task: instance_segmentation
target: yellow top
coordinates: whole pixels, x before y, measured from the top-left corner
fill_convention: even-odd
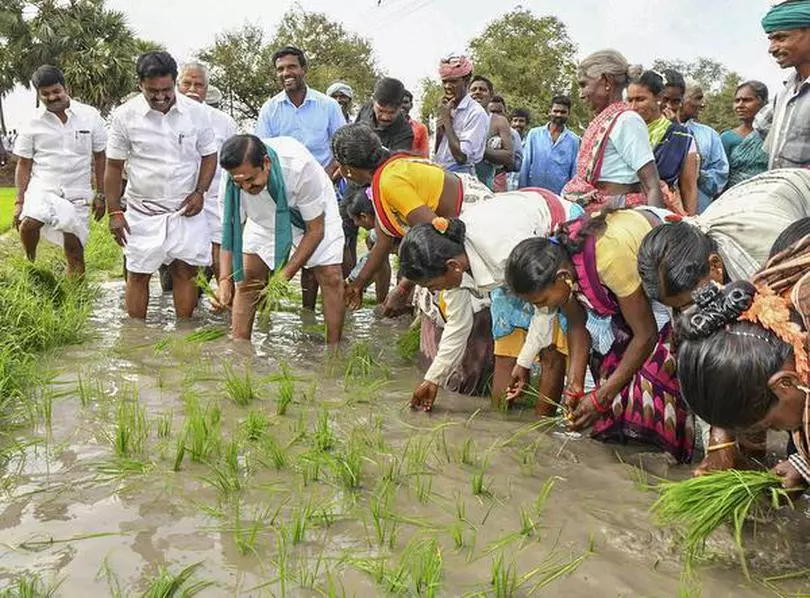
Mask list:
[[[603,284],[611,290],[618,298],[627,297],[641,287],[641,281],[637,267],[637,258],[640,245],[645,235],[652,230],[652,226],[644,215],[634,210],[621,210],[608,215],[604,232],[596,241],[595,248],[597,272]]]
[[[439,166],[420,159],[398,158],[383,166],[379,176],[379,197],[375,197],[375,207],[383,210],[385,214],[377,214],[383,229],[388,234],[394,236],[404,236],[407,229],[407,215],[418,207],[426,206],[435,212],[439,206],[439,202],[444,185],[444,170]]]

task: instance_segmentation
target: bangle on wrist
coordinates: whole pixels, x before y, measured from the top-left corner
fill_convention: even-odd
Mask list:
[[[125,213],[121,210],[117,210],[113,211],[111,211],[107,214],[111,217],[112,216],[122,215],[121,216],[125,215],[123,214]]]
[[[737,443],[736,441],[731,441],[713,445],[711,445],[706,448],[706,452],[708,453],[722,450],[733,447],[736,447]]]
[[[611,412],[611,404],[603,404],[600,402],[596,391],[592,391],[589,395],[593,404],[595,408],[598,412],[603,414]]]

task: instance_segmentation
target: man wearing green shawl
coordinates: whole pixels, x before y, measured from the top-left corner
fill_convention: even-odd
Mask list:
[[[772,115],[769,130],[764,115],[770,111],[762,110],[755,121],[755,128],[761,132],[768,131],[764,148],[769,155],[769,169],[810,166],[810,0],[787,0],[779,3],[772,7],[762,20],[762,26],[770,42],[769,51],[781,67],[794,69],[785,84],[785,88],[778,94],[772,106]]]
[[[323,291],[323,306],[327,332],[327,342],[332,346],[340,341],[344,316],[342,264],[344,236],[333,185],[322,167],[301,143],[291,137],[276,137],[262,140],[253,135],[235,135],[224,143],[220,152],[220,166],[229,173],[222,177],[219,192],[223,229],[217,302],[224,307],[232,305],[232,331],[235,339],[250,339],[259,294],[272,274],[288,282],[303,266],[312,270]]]

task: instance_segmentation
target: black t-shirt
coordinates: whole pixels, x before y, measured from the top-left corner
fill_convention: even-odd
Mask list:
[[[355,122],[365,124],[371,127],[377,134],[380,138],[383,145],[392,152],[399,151],[412,151],[413,147],[413,131],[410,124],[405,120],[404,115],[400,112],[388,127],[382,128],[377,124],[372,102],[368,102],[361,107]]]

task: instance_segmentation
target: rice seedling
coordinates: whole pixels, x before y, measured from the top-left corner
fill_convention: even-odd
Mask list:
[[[326,583],[326,587],[320,592],[327,598],[345,598],[346,592],[341,580],[338,577],[338,581],[341,585],[339,590],[332,571],[327,568],[325,573]]]
[[[252,410],[247,415],[241,426],[242,433],[245,438],[251,441],[257,441],[265,435],[270,426],[270,422],[268,418],[263,412]]]
[[[390,549],[395,548],[399,521],[393,515],[392,507],[395,496],[394,495],[395,489],[393,485],[389,483],[383,482],[370,497],[370,511],[378,545],[382,547],[386,546]]]
[[[150,582],[147,590],[143,593],[144,598],[191,598],[209,587],[214,586],[213,582],[205,580],[192,581],[192,577],[202,563],[195,563],[184,568],[176,574],[172,574],[167,567],[161,566],[156,577]]]
[[[282,598],[286,596],[286,588],[288,572],[289,554],[288,539],[289,533],[286,527],[282,524],[279,528],[276,538],[276,542],[277,554],[275,562],[278,582],[280,591],[279,594]]]
[[[491,482],[486,477],[486,473],[488,469],[488,461],[485,459],[481,466],[471,473],[471,477],[470,479],[472,494],[475,496],[484,496],[488,497],[492,495],[490,490]]]
[[[551,477],[544,482],[537,497],[534,502],[534,513],[536,516],[540,516],[546,505],[557,478]]]
[[[311,498],[307,503],[299,505],[293,513],[290,525],[286,528],[289,532],[289,539],[293,545],[299,544],[306,541],[306,536],[309,526],[310,520],[314,512]]]
[[[344,371],[344,382],[348,384],[350,381],[369,380],[380,376],[384,378],[388,378],[388,373],[377,357],[372,354],[370,343],[365,342],[355,342],[349,351]]]
[[[414,475],[424,472],[427,459],[430,453],[433,437],[424,435],[410,437],[407,442],[404,451],[404,459],[406,466],[406,471],[408,475]]]
[[[243,479],[243,470],[239,462],[238,445],[234,439],[227,446],[220,462],[209,464],[209,474],[201,478],[207,483],[215,488],[223,499],[228,499],[233,495],[241,491],[244,486]]]
[[[158,415],[156,429],[157,438],[166,439],[170,438],[173,418],[173,414],[172,410],[167,412],[164,412]]]
[[[50,598],[55,596],[62,581],[53,582],[49,584],[44,582],[39,575],[27,575],[18,578],[8,587],[4,590],[0,590],[0,598]]]
[[[224,373],[225,379],[223,387],[227,397],[233,402],[240,406],[246,406],[260,397],[249,366],[246,363],[243,375],[238,374],[230,364],[225,364],[224,369]]]
[[[459,462],[462,464],[475,467],[479,464],[479,455],[478,457],[479,450],[476,442],[473,438],[467,437],[463,443],[459,453]]]
[[[573,574],[578,568],[588,557],[594,553],[594,548],[593,541],[589,539],[589,545],[585,552],[580,555],[573,558],[561,560],[555,552],[552,552],[538,567],[524,575],[521,579],[520,584],[522,586],[531,579],[539,575],[539,579],[531,588],[528,592],[530,596],[536,592],[545,588],[562,578]]]
[[[465,544],[464,539],[464,532],[465,526],[458,522],[453,522],[448,528],[448,533],[453,541],[454,546],[458,552],[463,548]]]
[[[304,486],[308,486],[311,482],[315,482],[321,480],[321,473],[323,466],[327,464],[324,454],[322,452],[310,450],[300,455],[298,459],[298,469],[301,474]]]
[[[187,451],[194,462],[202,463],[207,461],[219,453],[221,445],[220,423],[221,413],[219,406],[214,403],[209,403],[205,409],[201,408],[195,395],[191,395],[187,400],[187,412],[183,428],[182,437],[183,454]],[[181,451],[178,444],[178,456]],[[182,463],[182,455],[178,460]]]
[[[492,595],[496,598],[512,598],[516,596],[519,588],[517,572],[515,563],[512,561],[507,564],[505,561],[503,552],[500,552],[493,560],[491,564],[491,571],[490,584],[492,591]]]
[[[347,490],[353,491],[358,489],[360,485],[364,455],[362,450],[363,446],[361,440],[353,433],[343,449],[334,453],[330,461],[333,472],[340,486]]]
[[[278,443],[272,435],[268,435],[263,438],[261,445],[262,453],[258,460],[266,467],[271,466],[277,470],[280,470],[286,467],[288,461],[287,450]]]
[[[79,372],[77,379],[77,384],[76,393],[79,397],[82,407],[87,407],[92,401],[101,399],[105,396],[103,384],[102,380],[98,377],[92,376],[87,372]]]
[[[415,595],[430,598],[435,598],[439,593],[441,583],[443,559],[441,552],[435,537],[415,537],[406,547],[400,559],[401,567],[408,571],[411,581],[411,587]]]
[[[279,381],[277,388],[277,392],[275,401],[276,409],[276,414],[279,416],[285,416],[290,405],[293,401],[295,389],[295,381],[291,378],[286,378]]]
[[[113,428],[113,433],[109,438],[115,452],[115,456],[124,459],[142,456],[149,436],[149,424],[145,409],[138,404],[137,394],[131,399],[123,395],[117,404],[116,417]]]
[[[312,447],[315,451],[322,452],[328,452],[334,448],[336,441],[328,411],[322,410],[319,414],[312,436]]]
[[[153,347],[155,353],[160,353],[168,350],[172,342],[171,336],[166,336],[155,343]]]
[[[418,318],[408,329],[398,337],[397,344],[397,351],[401,358],[406,361],[412,361],[418,352],[420,347],[421,323]]]
[[[272,317],[272,313],[280,309],[282,305],[282,301],[291,299],[295,293],[292,284],[284,278],[283,269],[278,269],[269,279],[267,283],[259,292],[256,314],[257,322],[261,327],[266,327],[270,322]]]
[[[184,337],[184,341],[188,343],[197,343],[210,342],[224,337],[228,333],[224,329],[216,327],[212,327],[203,327],[196,330]]]
[[[381,480],[386,483],[398,483],[402,480],[403,474],[403,463],[401,457],[394,455],[389,455],[384,458],[383,464],[381,468],[382,472]]]
[[[53,394],[49,388],[42,388],[39,392],[39,399],[37,405],[38,406],[37,410],[46,428],[49,432],[52,430],[53,412]]]
[[[745,520],[751,512],[761,513],[763,504],[767,498],[773,508],[777,508],[781,498],[790,502],[790,494],[781,488],[781,479],[768,471],[749,471],[727,470],[676,482],[663,481],[656,488],[661,494],[651,509],[658,524],[676,526],[684,531],[683,545],[685,570],[690,572],[695,561],[703,555],[707,538],[724,522],[732,523],[735,541],[744,573],[749,576],[743,545],[742,534]]]
[[[535,534],[537,527],[537,525],[533,519],[531,513],[521,506],[519,513],[520,515],[520,534],[525,537],[529,537]]]
[[[320,574],[320,571],[324,563],[324,557],[322,552],[314,562],[314,568],[311,564],[311,560],[304,555],[299,554],[296,562],[297,568],[295,577],[299,587],[303,589],[314,589]]]
[[[216,294],[211,285],[209,276],[206,268],[198,267],[197,269],[197,273],[194,280],[195,285],[200,289],[205,296],[211,300],[216,300]]]
[[[433,479],[431,474],[422,474],[415,477],[417,498],[421,504],[425,504],[429,502],[432,494],[432,483]]]

